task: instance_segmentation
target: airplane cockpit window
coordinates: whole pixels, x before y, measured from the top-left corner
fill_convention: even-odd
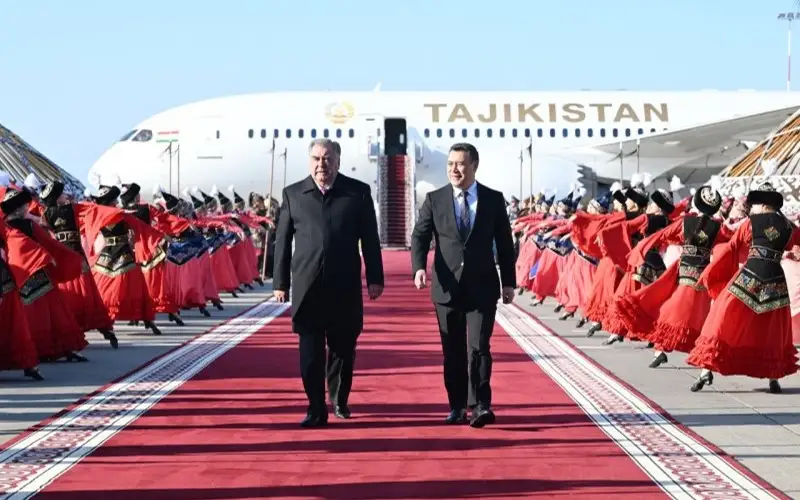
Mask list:
[[[118,141],[118,142],[122,142],[126,141],[138,131],[135,129],[131,131],[122,136]]]
[[[147,142],[152,140],[153,135],[151,130],[143,129],[138,132],[131,140],[134,142]]]

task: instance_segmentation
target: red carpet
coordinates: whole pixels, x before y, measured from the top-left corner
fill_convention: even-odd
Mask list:
[[[36,498],[89,500],[110,499],[331,499],[342,500],[560,497],[597,498],[665,498],[662,490],[557,387],[498,325],[493,340],[494,364],[493,384],[497,424],[482,430],[441,424],[448,410],[443,386],[440,343],[428,291],[416,292],[410,278],[408,253],[386,251],[387,292],[379,301],[368,303],[365,330],[361,338],[351,405],[354,417],[350,422],[332,418],[328,429],[298,429],[306,408],[299,372],[296,336],[289,332],[289,319],[285,314],[230,350],[47,486]]]

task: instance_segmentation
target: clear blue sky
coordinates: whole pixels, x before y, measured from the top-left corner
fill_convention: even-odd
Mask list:
[[[792,0],[672,0],[657,2],[638,0],[491,1],[461,0],[344,1],[228,0],[224,1],[152,0],[4,0],[0,16],[0,121],[84,182],[91,163],[120,136],[142,119],[171,107],[204,98],[259,91],[331,89],[370,90],[381,80],[384,90],[444,89],[465,90],[519,89],[542,90],[602,89],[671,90],[752,88],[762,90],[784,90],[786,75],[786,24],[775,19],[779,11],[800,11]],[[793,87],[800,89],[800,73]]]

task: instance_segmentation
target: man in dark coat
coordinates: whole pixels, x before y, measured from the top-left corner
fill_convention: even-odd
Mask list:
[[[416,288],[426,287],[427,260],[431,239],[435,237],[432,296],[438,321],[444,357],[444,378],[451,411],[446,419],[447,424],[467,423],[466,407],[473,409],[470,424],[474,427],[482,427],[495,421],[491,407],[490,379],[492,364],[490,345],[498,299],[508,303],[512,302],[515,282],[515,257],[512,233],[503,194],[476,182],[475,176],[479,161],[478,151],[472,144],[462,143],[451,146],[447,164],[449,184],[428,194],[421,208],[412,236],[412,266]],[[495,263],[492,246],[496,246],[500,278]]]
[[[326,138],[312,141],[310,149],[310,177],[284,188],[276,236],[273,287],[276,300],[286,302],[291,287],[293,331],[299,334],[301,374],[309,405],[307,416],[300,424],[304,427],[315,427],[327,424],[328,412],[325,400],[326,348],[327,343],[327,381],[330,401],[338,418],[349,418],[348,398],[351,391],[357,338],[363,329],[363,310],[360,244],[365,266],[369,298],[375,300],[382,294],[384,279],[381,250],[373,199],[368,185],[339,173],[339,144]],[[296,246],[292,255],[292,239]]]

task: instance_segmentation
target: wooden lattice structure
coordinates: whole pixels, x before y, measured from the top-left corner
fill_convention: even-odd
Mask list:
[[[57,180],[64,182],[71,192],[81,198],[85,188],[83,184],[63,169],[50,160],[9,129],[0,124],[0,170],[8,173],[14,181],[21,184],[30,173],[34,173],[42,182]]]
[[[776,164],[776,169],[773,175],[782,176],[789,176],[800,175],[800,134],[800,112],[799,110],[754,147],[749,150],[720,173],[722,178],[736,178],[760,176],[764,173],[761,167],[761,162],[767,160],[774,160]]]

